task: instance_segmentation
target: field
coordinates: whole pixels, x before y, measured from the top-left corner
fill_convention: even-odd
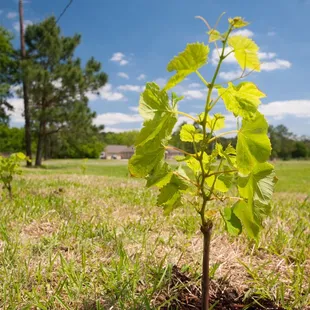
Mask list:
[[[156,191],[145,189],[143,181],[133,179],[128,176],[126,161],[88,160],[83,174],[83,160],[54,160],[45,162],[45,168],[28,170],[14,182],[14,199],[10,200],[2,191],[0,217],[0,309],[199,309],[200,280],[202,239],[199,227],[199,218],[190,207],[177,209],[171,216],[163,216],[161,208],[155,207]],[[310,218],[309,214],[310,206],[310,162],[292,162],[275,162],[278,180],[274,197],[272,216],[267,220],[259,244],[255,244],[244,236],[232,238],[224,232],[220,216],[216,221],[211,248],[212,301],[215,305],[214,309],[308,309],[310,302]]]

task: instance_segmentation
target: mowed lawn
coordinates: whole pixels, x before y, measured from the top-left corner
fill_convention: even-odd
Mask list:
[[[75,160],[69,159],[70,160],[63,159],[61,160],[49,160],[44,162],[44,168],[30,170],[26,170],[26,173],[35,174],[35,173],[42,174],[83,174],[82,167],[84,164],[86,168],[85,174],[103,176],[128,178],[129,176],[127,164],[128,164],[127,160],[109,160],[91,159],[86,161],[79,159]],[[276,192],[285,192],[306,193],[310,194],[310,161],[277,161],[273,163],[276,169],[276,173],[279,180],[276,186]],[[172,160],[171,164],[175,164]]]
[[[191,206],[184,206],[168,216],[164,216],[161,209],[155,206],[157,189],[145,189],[143,181],[128,177],[127,161],[81,160],[53,160],[44,162],[45,169],[24,169],[24,174],[14,181],[13,190],[14,199],[10,200],[5,192],[1,191],[0,226],[0,309],[81,309],[85,310],[102,309],[195,309],[200,292],[202,241],[199,225],[199,218]],[[214,309],[223,309],[222,300],[229,299],[231,309],[241,309],[248,305],[255,309],[282,309],[309,309],[310,301],[310,201],[306,199],[310,191],[310,162],[275,162],[279,180],[273,202],[273,212],[266,222],[259,243],[255,243],[243,235],[236,238],[231,237],[224,231],[221,217],[216,215],[211,248],[211,273],[212,279],[211,296]],[[225,208],[225,203],[210,204],[210,208]]]

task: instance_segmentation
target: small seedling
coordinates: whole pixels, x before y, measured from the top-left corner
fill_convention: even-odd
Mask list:
[[[0,179],[3,185],[3,188],[7,190],[11,199],[13,198],[12,189],[12,182],[15,176],[18,175],[22,174],[22,170],[20,165],[22,161],[28,160],[27,159],[27,157],[22,153],[15,153],[13,154],[12,154],[8,157],[4,157],[0,156]]]
[[[85,158],[85,160],[84,158],[80,167],[82,174],[85,175],[87,168],[87,166],[88,158]]]
[[[249,25],[240,17],[230,18],[227,32],[223,33],[209,27],[207,21],[200,17],[208,27],[209,43],[214,43],[217,62],[214,73],[210,80],[204,78],[199,70],[207,64],[210,48],[208,44],[198,43],[188,44],[184,51],[170,61],[167,68],[169,72],[176,71],[175,75],[171,77],[163,89],[153,82],[146,84],[145,90],[141,95],[139,106],[140,115],[144,118],[144,123],[135,143],[135,153],[129,162],[129,170],[132,176],[147,179],[146,187],[157,186],[159,190],[157,205],[163,207],[166,214],[185,203],[194,207],[201,217],[200,229],[203,235],[202,310],[209,309],[209,273],[210,241],[214,218],[219,212],[227,231],[235,237],[243,231],[252,239],[257,241],[264,217],[269,214],[271,200],[276,179],[273,165],[267,162],[271,153],[271,145],[268,136],[268,124],[265,118],[258,110],[261,100],[266,95],[252,82],[243,82],[236,84],[237,79],[221,85],[217,81],[222,63],[233,56],[243,71],[239,79],[244,78],[254,71],[260,71],[259,48],[253,40],[241,35],[232,35],[234,30]],[[178,102],[183,99],[172,92],[170,98],[168,91],[184,80],[188,75],[195,73],[207,89],[204,111],[194,116],[178,110]],[[176,158],[181,164],[177,169],[169,166],[165,159],[165,151],[170,148],[176,148],[168,144],[177,121],[178,114],[186,117],[195,124],[186,124],[181,127],[180,140],[192,143],[195,152],[191,153],[178,149],[183,155]],[[237,130],[225,132],[225,116],[219,113],[213,113],[215,107],[223,102],[227,111],[232,113],[236,120]],[[224,148],[219,137],[234,134],[238,137],[236,148],[231,145]],[[191,172],[187,173],[181,166],[185,164]]]

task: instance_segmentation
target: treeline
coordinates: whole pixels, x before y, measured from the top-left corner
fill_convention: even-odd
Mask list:
[[[57,133],[48,136],[44,143],[43,154],[43,159],[62,158],[98,158],[106,145],[125,145],[129,146],[133,145],[138,133],[137,131],[131,131],[118,133],[110,132],[103,132],[103,126],[99,127],[89,125],[86,129],[82,131],[78,128],[75,128],[71,126],[69,130],[65,128]],[[19,152],[25,149],[25,139],[24,128],[9,127],[8,124],[0,124],[0,152],[7,153]],[[32,142],[33,140],[32,149],[34,153],[36,149],[36,132],[33,131]]]
[[[64,129],[56,134],[49,135],[45,141],[43,151],[43,159],[60,158],[98,158],[100,154],[103,150],[105,145],[102,139],[102,134],[97,132],[97,127],[94,131],[92,127],[88,127],[88,131],[81,132],[80,130],[75,131],[71,129],[69,130]],[[8,154],[25,150],[25,139],[24,128],[9,127],[7,124],[0,124],[0,153],[6,153]],[[32,132],[32,150],[34,154],[37,148],[36,141],[36,133]]]
[[[106,145],[125,145],[129,146],[133,145],[139,132],[134,130],[120,133],[108,132],[97,132],[98,128],[89,126],[87,133],[79,130],[61,130],[58,134],[52,135],[46,140],[44,151],[44,159],[55,158],[98,158]],[[291,159],[305,159],[310,158],[310,138],[304,137],[299,138],[288,130],[284,125],[274,126],[269,126],[269,134],[272,146],[271,160],[277,158],[286,160]],[[24,134],[24,128],[11,128],[4,124],[0,125],[0,151],[7,153],[17,152],[25,149]],[[194,152],[192,143],[182,142],[179,136],[181,126],[172,134],[171,145],[185,150],[190,153]],[[220,140],[225,148],[229,143],[236,147],[236,138],[227,138],[221,137]],[[34,141],[32,148],[35,150],[36,146]]]
[[[101,132],[104,127],[92,125],[96,114],[88,107],[88,94],[98,92],[100,88],[106,84],[108,78],[106,73],[101,71],[101,63],[92,58],[83,63],[80,58],[76,57],[75,52],[81,41],[81,36],[77,34],[70,36],[64,36],[54,17],[50,17],[40,23],[28,26],[25,33],[26,57],[20,57],[21,52],[13,47],[11,33],[0,26],[0,152],[8,152],[26,150],[25,140],[25,130],[30,133],[31,140],[30,144],[36,167],[40,166],[43,158],[73,157],[97,157],[103,148],[103,144]],[[27,99],[30,119],[25,124],[25,129],[9,128],[9,113],[14,107],[10,105],[9,98],[14,96]]]
[[[271,160],[276,158],[285,160],[294,159],[305,159],[310,158],[310,137],[298,137],[293,133],[288,130],[288,128],[283,125],[274,126],[270,125],[269,128],[269,135],[272,146]],[[182,149],[190,153],[194,152],[192,143],[185,142],[181,141],[179,135],[182,124],[172,135],[171,145]],[[228,138],[220,137],[220,141],[225,148],[228,144],[232,144],[235,148],[237,142],[237,138]]]

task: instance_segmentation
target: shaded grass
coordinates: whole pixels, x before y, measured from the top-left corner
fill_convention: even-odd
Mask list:
[[[60,168],[48,170],[32,170],[14,183],[15,200],[10,201],[3,192],[0,211],[0,308],[7,309],[158,309],[175,305],[179,297],[177,290],[169,290],[172,274],[172,266],[176,265],[188,273],[194,284],[199,287],[201,267],[202,240],[199,228],[199,219],[192,209],[184,207],[167,217],[163,216],[162,209],[155,207],[156,191],[144,189],[142,182],[126,178],[60,174],[56,171],[65,171],[59,161]],[[212,273],[215,281],[228,282],[242,296],[251,298],[255,308],[262,299],[269,299],[287,309],[305,309],[309,303],[310,288],[308,279],[310,275],[309,258],[310,241],[309,218],[310,202],[305,200],[306,194],[277,193],[275,197],[272,216],[268,219],[259,244],[255,244],[243,235],[237,239],[226,235],[220,217],[216,218],[211,250]],[[106,162],[103,170],[107,167],[118,169],[126,168],[125,163],[122,167]],[[98,168],[95,160],[93,166]],[[89,167],[87,173],[94,169]]]

